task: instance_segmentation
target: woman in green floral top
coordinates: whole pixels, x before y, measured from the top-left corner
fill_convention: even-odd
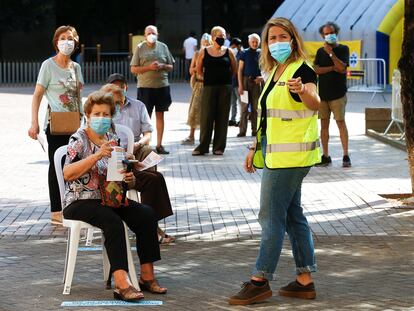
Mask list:
[[[27,133],[31,138],[36,140],[39,133],[39,122],[38,118],[39,108],[44,94],[47,98],[49,111],[78,111],[80,109],[80,96],[78,91],[84,84],[79,64],[73,62],[70,58],[79,43],[79,37],[75,28],[71,26],[60,26],[55,32],[53,39],[53,45],[57,53],[56,55],[44,61],[39,72],[37,82],[32,101],[32,109],[31,126]],[[49,167],[48,178],[50,203],[51,207],[51,219],[53,224],[61,224],[62,220],[60,194],[53,161],[54,153],[59,147],[68,143],[70,135],[52,135],[50,132],[48,116],[46,116],[44,130],[45,130],[48,143]]]

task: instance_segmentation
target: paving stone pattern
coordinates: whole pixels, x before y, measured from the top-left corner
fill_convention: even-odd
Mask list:
[[[165,302],[163,307],[141,307],[146,309],[185,310],[299,310],[414,310],[413,269],[414,210],[397,208],[378,194],[408,193],[411,189],[407,166],[406,153],[364,136],[363,109],[369,95],[349,94],[347,121],[350,135],[350,153],[353,166],[347,170],[341,167],[342,152],[335,124],[331,125],[330,151],[334,165],[326,168],[313,168],[304,181],[302,195],[303,207],[314,235],[319,272],[315,276],[318,295],[316,301],[301,301],[275,296],[267,302],[248,307],[229,307],[225,298],[237,291],[238,284],[247,278],[257,253],[260,226],[257,221],[261,172],[250,175],[243,172],[242,165],[251,137],[237,138],[237,128],[229,127],[227,147],[224,156],[207,155],[202,157],[191,157],[192,146],[182,146],[179,141],[188,135],[188,128],[185,124],[190,94],[187,84],[174,84],[172,88],[174,102],[166,116],[165,147],[171,152],[159,166],[166,179],[175,213],[160,224],[169,233],[178,237],[177,244],[162,248],[162,260],[157,266],[159,281],[170,288],[169,294],[160,298]],[[67,233],[65,229],[50,225],[47,185],[47,157],[37,142],[30,140],[27,135],[29,120],[32,88],[11,88],[1,87],[0,92],[0,122],[3,126],[0,135],[3,150],[0,154],[0,265],[0,310],[58,310],[62,301],[111,299],[111,292],[102,290],[101,252],[79,252],[71,296],[63,296],[61,281]],[[277,294],[277,288],[292,279],[294,267],[287,242],[277,273],[277,281],[271,283]],[[386,107],[387,103],[377,96],[376,106]],[[42,120],[46,106],[44,102],[40,114]],[[147,299],[161,299],[157,296],[147,295]],[[98,87],[87,86],[86,93]],[[135,96],[135,89],[130,87],[131,96]],[[116,307],[105,307],[106,311]]]

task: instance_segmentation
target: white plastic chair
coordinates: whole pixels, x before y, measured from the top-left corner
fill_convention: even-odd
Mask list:
[[[77,254],[81,231],[81,229],[92,229],[97,228],[85,222],[76,220],[71,220],[63,218],[63,226],[69,228],[64,273],[63,279],[64,287],[63,294],[66,295],[70,294],[71,286],[76,262]],[[57,149],[54,155],[54,159],[55,169],[59,186],[62,205],[62,209],[65,189],[65,184],[63,176],[62,164],[62,158],[67,154],[67,144]],[[124,222],[124,227],[126,242],[128,265],[130,279],[134,287],[139,290],[139,285],[132,256],[127,227]],[[103,264],[104,283],[108,280],[110,272],[110,265],[106,250],[104,246],[104,239],[102,233]]]
[[[133,154],[134,146],[134,136],[132,131],[129,127],[119,124],[115,124],[115,130],[117,134],[120,134],[127,137],[127,149],[126,151],[131,154]],[[87,230],[86,239],[86,246],[91,246],[94,238],[94,234],[95,230],[91,228]],[[137,191],[135,190],[129,190],[127,194],[128,198],[137,202],[139,202],[139,196]]]

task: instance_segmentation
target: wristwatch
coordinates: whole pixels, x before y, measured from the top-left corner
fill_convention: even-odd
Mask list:
[[[333,54],[331,53],[329,53],[329,57],[332,58],[333,56]]]

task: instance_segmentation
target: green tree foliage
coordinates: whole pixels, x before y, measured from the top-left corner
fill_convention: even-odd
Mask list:
[[[5,33],[17,31],[29,31],[39,29],[47,19],[50,19],[50,14],[54,14],[54,1],[48,0],[0,0],[0,61],[2,58],[2,39]]]

